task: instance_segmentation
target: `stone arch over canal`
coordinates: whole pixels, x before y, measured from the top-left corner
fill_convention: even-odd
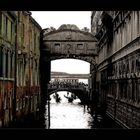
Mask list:
[[[88,92],[84,87],[82,88],[76,88],[78,89],[70,87],[69,88],[65,88],[61,87],[63,88],[55,88],[57,89],[53,88],[48,88],[48,94],[49,96],[55,93],[62,91],[64,91],[72,93],[80,99],[82,104],[86,103],[88,98]]]
[[[44,112],[44,107],[46,103],[48,90],[48,84],[50,80],[51,74],[51,61],[53,60],[69,58],[82,60],[90,63],[90,73],[93,73],[93,71],[96,71],[97,53],[97,41],[95,37],[89,32],[81,30],[75,25],[67,24],[62,24],[57,30],[53,29],[53,30],[46,29],[42,30],[41,38],[40,53],[40,74],[41,94],[41,112]]]

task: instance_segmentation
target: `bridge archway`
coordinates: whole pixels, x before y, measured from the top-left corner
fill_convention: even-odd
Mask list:
[[[51,72],[51,61],[54,60],[65,58],[65,59],[68,58],[76,59],[85,61],[90,63],[91,66],[90,71],[90,72],[96,70],[97,48],[97,39],[91,33],[84,31],[80,30],[76,25],[64,24],[65,25],[61,25],[57,30],[52,30],[48,31],[48,29],[44,29],[42,32],[41,36],[40,55],[40,73],[41,89],[41,93],[42,93],[46,92],[47,88],[44,89],[44,86],[46,86],[50,80]]]
[[[58,56],[60,55],[57,56],[53,56],[49,58],[49,61],[59,60],[62,59],[71,59],[80,60],[86,62],[88,62],[90,64],[96,65],[96,63],[95,59],[91,58],[88,56],[78,56],[73,54],[70,54],[66,55],[62,55]]]
[[[77,90],[63,89],[56,89],[58,90],[54,90],[50,91],[52,90],[48,91],[48,94],[49,96],[54,93],[62,91],[70,92],[76,95],[76,96],[82,101],[80,102],[84,104],[87,100],[88,98],[87,97],[88,95],[85,91],[81,90]]]
[[[60,75],[62,77],[64,75],[66,76],[68,74],[73,77],[72,73],[73,74],[78,75],[79,73],[79,75],[78,79],[82,82],[81,80],[87,81],[88,84],[88,78],[90,77],[85,78],[87,77],[83,75],[90,75],[90,64],[89,62],[77,59],[73,59],[65,58],[67,59],[62,59],[52,60],[51,63],[51,81],[52,79],[54,74],[57,75],[58,79]],[[52,74],[53,72],[53,76]],[[61,73],[62,72],[64,73]],[[56,79],[56,76],[55,77]]]
[[[84,62],[89,64],[90,66],[90,62],[89,62],[86,60],[81,59],[77,58],[69,57],[64,57],[60,58],[56,58],[51,60],[51,62],[53,62],[57,60],[72,60]],[[86,58],[85,57],[85,59],[86,59]]]
[[[81,31],[76,25],[65,24],[61,26],[56,30],[53,30],[49,31],[46,29],[43,30],[41,34],[40,55],[40,74],[41,94],[41,108],[42,112],[45,112],[45,108],[44,107],[46,104],[47,96],[48,84],[50,80],[51,72],[51,61],[54,60],[65,58],[69,58],[83,60],[90,63],[91,66],[90,71],[93,71],[93,69],[96,69],[97,48],[97,44],[96,46],[97,41],[95,37],[90,33],[85,31]]]
[[[53,91],[49,93],[48,92],[49,96],[50,96],[56,93],[61,94],[61,92],[66,92],[71,93],[78,97],[79,100],[80,98],[80,102],[81,104],[85,102],[84,99],[86,99],[86,95],[83,94],[85,93],[80,93],[79,95],[79,91],[65,90],[58,90],[60,89]],[[81,92],[82,92],[82,91],[81,90]]]

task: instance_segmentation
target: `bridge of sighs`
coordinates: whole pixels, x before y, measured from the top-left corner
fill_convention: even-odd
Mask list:
[[[51,79],[51,61],[53,60],[70,58],[73,59],[77,59],[85,61],[89,63],[90,65],[90,75],[91,73],[90,80],[90,89],[89,94],[91,94],[91,95],[86,97],[88,98],[92,98],[92,88],[93,90],[95,88],[94,83],[95,78],[93,78],[94,74],[94,71],[96,71],[97,53],[97,41],[95,37],[89,32],[88,31],[80,30],[76,25],[66,24],[62,24],[57,30],[55,29],[46,29],[42,30],[41,38],[40,53],[40,78],[41,84],[41,109],[43,113],[45,110],[46,100],[48,100],[49,93],[47,92],[48,90],[48,85]]]

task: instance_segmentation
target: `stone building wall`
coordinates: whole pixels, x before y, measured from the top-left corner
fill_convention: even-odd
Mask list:
[[[16,115],[17,119],[21,119],[22,118],[28,114],[36,113],[39,108],[39,98],[40,94],[39,81],[39,68],[40,50],[39,52],[40,44],[40,36],[41,28],[38,24],[32,17],[30,12],[28,11],[18,11],[16,12],[17,16],[17,70],[16,75],[17,73],[16,82]]]
[[[40,68],[39,70],[40,63],[39,65],[40,61],[40,34],[42,29],[41,28],[37,22],[31,17],[30,18],[30,34],[31,32],[30,37],[30,94],[32,94],[31,103],[32,107],[31,105],[31,112],[35,112],[34,113],[38,110],[39,110],[40,97]]]
[[[140,115],[140,111],[139,107],[140,107],[139,97],[140,89],[139,90],[140,84],[139,82],[140,78],[139,70],[140,72],[140,35],[140,11],[104,11],[100,17],[102,22],[100,29],[96,35],[98,39],[98,77],[99,85],[100,83],[99,94],[101,95],[101,99],[102,104],[107,106],[107,114],[114,119],[119,123],[126,127],[131,128],[140,128],[140,120],[138,116]]]
[[[14,114],[14,108],[13,103],[15,99],[15,90],[14,86],[15,80],[15,47],[16,49],[15,39],[16,31],[15,33],[16,21],[16,16],[13,12],[9,11],[0,11],[0,127],[7,126],[8,126],[8,123],[12,121]]]
[[[32,17],[30,11],[0,11],[0,127],[8,127],[15,122],[19,120],[22,121],[26,115],[32,114],[36,117],[38,110],[39,112],[40,96],[40,88],[39,77],[40,71],[39,72],[40,49],[40,33],[42,29],[36,21]]]

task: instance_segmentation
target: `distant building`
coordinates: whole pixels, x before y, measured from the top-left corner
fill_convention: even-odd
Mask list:
[[[58,82],[58,83],[64,82],[64,83],[78,83],[79,82],[79,79],[78,78],[75,78],[73,77],[71,78],[69,73],[66,73],[66,72],[51,72],[51,74],[52,76],[58,76],[56,78],[51,78],[51,82]],[[67,78],[64,78],[65,76],[67,76]],[[69,75],[69,78],[68,78]],[[63,76],[64,76],[64,77]]]

